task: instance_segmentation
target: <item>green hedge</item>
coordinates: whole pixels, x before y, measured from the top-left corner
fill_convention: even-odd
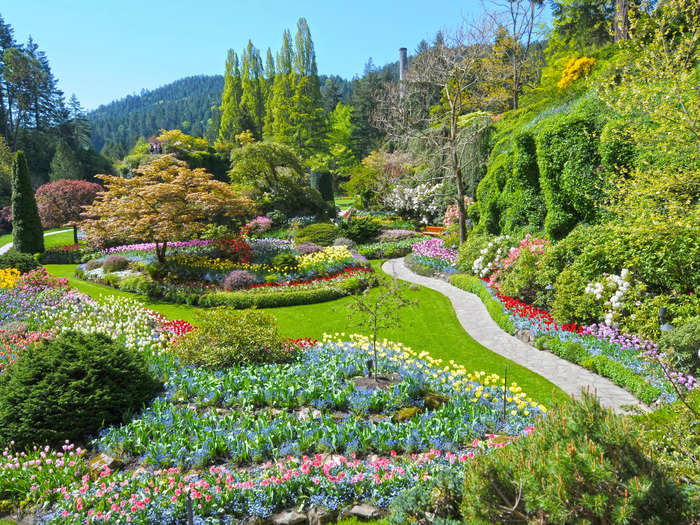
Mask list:
[[[489,291],[479,278],[464,274],[454,274],[449,279],[450,283],[456,287],[474,294],[480,298],[492,319],[497,323],[500,328],[510,334],[515,332],[514,325],[500,302],[492,297]]]
[[[281,292],[269,293],[229,292],[213,292],[202,295],[199,299],[199,305],[208,307],[217,306],[228,306],[238,309],[242,309],[254,307],[261,308],[269,308],[319,303],[337,299],[360,292],[373,284],[371,280],[366,278],[350,278],[332,287],[307,290],[293,290]]]
[[[562,341],[556,338],[539,338],[537,347],[543,347],[556,355],[581,366],[611,380],[615,384],[627,389],[636,397],[645,403],[650,404],[657,400],[662,393],[659,389],[649,384],[646,380],[617,362],[604,355],[592,356],[581,344],[568,341]]]

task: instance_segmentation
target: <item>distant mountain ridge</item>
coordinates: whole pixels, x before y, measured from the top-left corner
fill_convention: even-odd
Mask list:
[[[181,79],[152,90],[143,90],[139,95],[130,95],[97,108],[87,115],[93,129],[92,145],[99,151],[105,148],[105,153],[122,155],[131,147],[140,136],[147,137],[162,129],[178,128],[192,135],[203,136],[206,132],[208,120],[212,117],[212,107],[220,104],[224,81],[223,75],[198,75]]]

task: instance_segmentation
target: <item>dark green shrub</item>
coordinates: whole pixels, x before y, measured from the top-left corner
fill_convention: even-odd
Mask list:
[[[296,353],[296,348],[285,341],[278,331],[275,318],[270,314],[255,310],[234,311],[223,307],[202,313],[197,322],[198,328],[179,339],[170,348],[183,364],[199,366],[214,369],[246,364],[285,362],[290,361]]]
[[[339,222],[338,229],[339,235],[350,239],[356,243],[361,244],[368,243],[375,240],[382,230],[382,223],[369,217],[359,217]]]
[[[295,236],[295,244],[301,244],[307,242],[311,242],[326,247],[332,245],[335,238],[339,236],[337,227],[332,224],[328,223],[315,223],[300,229]]]
[[[106,426],[120,423],[126,415],[137,410],[159,390],[160,385],[150,374],[143,358],[136,352],[102,334],[85,334],[77,332],[64,332],[53,339],[30,346],[0,378],[0,439],[5,445],[12,439],[21,448],[36,444],[60,444],[66,439],[83,443],[87,436],[93,435]]]
[[[567,402],[555,407],[552,414],[540,420],[531,436],[520,438],[502,449],[476,457],[464,480],[465,488],[461,508],[461,518],[464,523],[646,523],[654,524],[685,523],[689,521],[689,500],[677,482],[653,460],[638,428],[631,420],[602,408],[593,394],[585,393],[580,401]]]
[[[289,252],[282,252],[271,259],[271,265],[274,267],[280,268],[286,271],[294,271],[298,266],[299,262],[297,258],[293,253]]]
[[[332,175],[327,169],[313,171],[311,174],[311,187],[317,190],[325,201],[330,202],[334,202],[333,187]]]
[[[128,267],[129,261],[125,257],[118,255],[111,255],[106,258],[102,265],[103,270],[106,272],[112,272],[124,270]]]
[[[268,202],[263,202],[265,211],[270,211],[275,210],[279,211],[288,217],[301,216],[314,216],[320,219],[327,219],[335,216],[335,207],[333,203],[326,202],[318,191],[308,185],[302,184],[289,177],[285,177],[275,187],[273,192]]]
[[[477,232],[495,235],[500,234],[500,229],[503,201],[501,194],[512,171],[513,163],[513,154],[511,150],[497,155],[490,160],[486,176],[482,179],[477,187],[476,196],[476,203],[470,207],[468,214],[473,221],[478,220],[475,224]]]
[[[659,342],[661,349],[670,353],[676,369],[685,373],[689,373],[697,377],[700,372],[700,356],[697,355],[700,350],[700,316],[696,316],[681,326],[663,334]]]
[[[10,268],[14,268],[20,271],[20,273],[27,273],[40,267],[40,265],[32,255],[26,253],[22,253],[18,251],[13,247],[3,254],[0,255],[0,269]]]
[[[44,252],[44,243],[43,230],[26,160],[23,151],[17,151],[13,157],[11,186],[12,190],[12,221],[13,247],[19,252],[31,254]]]

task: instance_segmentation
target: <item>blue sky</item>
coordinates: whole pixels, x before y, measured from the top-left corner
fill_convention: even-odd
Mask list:
[[[481,11],[481,1],[416,0],[394,1],[379,0],[319,1],[185,0],[144,1],[124,0],[7,0],[0,4],[0,15],[15,28],[15,39],[24,42],[30,34],[47,54],[60,88],[69,96],[74,92],[86,108],[91,109],[145,88],[151,89],[189,75],[223,73],[227,48],[241,50],[250,38],[264,53],[269,45],[275,54],[280,47],[282,30],[289,27],[294,35],[297,19],[303,16],[308,20],[315,46],[320,73],[334,73],[348,78],[361,73],[369,56],[378,66],[397,59],[399,47],[405,46],[411,52],[422,39],[431,39],[438,29],[454,27],[465,17],[472,17]]]

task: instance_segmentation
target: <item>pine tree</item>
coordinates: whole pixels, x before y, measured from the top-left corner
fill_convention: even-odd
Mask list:
[[[31,254],[44,252],[44,244],[43,231],[26,160],[22,150],[16,152],[13,158],[12,175],[12,182],[13,246],[18,251]]]
[[[238,57],[234,50],[229,50],[227,55],[225,77],[220,110],[221,115],[220,120],[219,137],[219,141],[226,143],[233,142],[235,135],[243,131],[241,124],[240,105],[242,93],[241,76]]]
[[[50,180],[53,182],[63,179],[81,179],[82,168],[80,163],[74,152],[68,144],[64,140],[59,140],[55,153],[50,166]]]

